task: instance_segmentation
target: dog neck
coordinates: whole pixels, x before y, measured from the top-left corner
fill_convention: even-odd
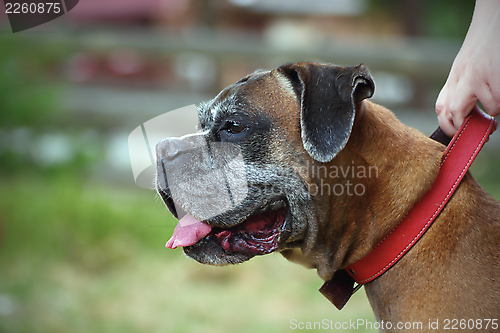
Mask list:
[[[352,165],[368,167],[375,166],[379,172],[373,177],[353,179],[352,174],[346,173],[352,183],[359,181],[367,188],[363,196],[329,195],[314,197],[314,213],[308,217],[320,222],[309,224],[306,240],[299,249],[282,251],[283,255],[289,260],[317,270],[322,280],[329,281],[335,272],[348,266],[368,254],[377,243],[396,226],[429,189],[437,175],[445,146],[400,123],[391,112],[373,103],[365,102],[358,105],[357,116],[350,140],[345,148],[327,167]],[[389,270],[375,280],[365,285],[365,290],[378,320],[389,321],[414,319],[427,322],[431,318],[483,318],[498,317],[498,305],[495,301],[499,288],[490,282],[498,279],[498,252],[500,220],[500,205],[467,173],[452,198],[432,225],[410,251]],[[340,180],[315,173],[316,178],[307,180],[315,185],[327,180],[333,184]],[[463,300],[477,300],[465,304]],[[451,294],[450,290],[462,290]]]
[[[320,189],[325,182],[329,182],[329,193],[318,198],[317,202],[320,222],[318,228],[309,231],[316,241],[307,243],[302,252],[312,263],[308,266],[317,268],[319,276],[326,281],[332,278],[334,272],[355,262],[368,254],[375,245],[398,224],[430,187],[438,172],[444,146],[430,139],[421,133],[400,123],[390,111],[378,105],[365,101],[358,105],[357,115],[350,139],[345,149],[329,164],[327,169],[341,168],[345,177],[328,177],[327,172],[320,176],[316,173],[314,181]],[[348,182],[351,186],[351,195],[334,190]],[[325,249],[326,243],[330,247]]]
[[[488,266],[478,269],[477,259],[484,254],[476,250],[487,243],[484,237],[484,227],[492,228],[491,234],[496,234],[494,225],[498,226],[498,206],[490,196],[467,174],[461,186],[440,216],[418,243],[409,251],[405,257],[382,276],[365,286],[367,294],[379,320],[392,321],[412,317],[419,320],[427,320],[439,316],[434,305],[448,297],[446,304],[456,304],[447,308],[448,313],[464,315],[464,307],[456,297],[442,291],[464,283],[463,289],[470,289],[467,299],[477,298],[479,293],[467,285],[467,277],[474,269],[484,272],[488,270]],[[359,254],[366,255],[376,243],[396,226],[429,189],[438,172],[444,147],[416,131],[399,124],[393,115],[383,108],[371,104],[368,109],[365,105],[358,123],[348,149],[371,165],[376,165],[379,169],[379,178],[367,184],[370,201],[367,205],[373,215],[372,220],[356,220],[371,245],[366,253],[365,244],[356,239],[350,243],[354,251],[343,260],[348,263]],[[497,211],[497,218],[486,213],[478,207],[490,207],[490,212]],[[495,278],[494,272],[490,277],[481,275],[475,277],[476,281]],[[483,227],[478,221],[488,221]],[[475,203],[471,204],[471,197]]]
[[[365,237],[362,244],[350,244],[352,248],[356,248],[352,255],[345,258],[344,263],[349,265],[363,257],[384,237],[395,227],[430,188],[439,170],[441,160],[445,147],[416,130],[406,126],[399,122],[392,112],[378,105],[365,101],[360,107],[346,151],[357,158],[360,163],[364,162],[370,167],[375,167],[378,172],[376,177],[370,177],[367,181],[365,195],[359,198],[360,202],[365,201],[370,214],[366,220],[357,220],[356,224],[360,226]]]

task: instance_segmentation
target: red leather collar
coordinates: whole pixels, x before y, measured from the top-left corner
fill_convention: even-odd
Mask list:
[[[333,278],[325,283],[319,291],[332,302],[339,310],[346,304],[350,297],[360,286],[377,278],[389,269],[400,260],[424,234],[445,206],[460,183],[475,158],[490,135],[496,128],[496,121],[491,117],[487,115],[476,106],[475,108],[449,143],[443,156],[440,169],[436,178],[430,189],[405,217],[369,254],[358,261],[342,270],[336,272]],[[439,128],[430,137],[446,144],[448,141]],[[354,281],[358,283],[359,287],[353,288]]]

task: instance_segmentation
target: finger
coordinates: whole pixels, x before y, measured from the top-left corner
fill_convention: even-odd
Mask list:
[[[447,136],[451,137],[455,134],[456,130],[453,124],[453,121],[451,115],[447,110],[448,101],[450,93],[450,88],[452,85],[454,90],[456,84],[450,84],[450,80],[449,77],[447,81],[441,90],[436,101],[435,109],[438,117],[439,126]]]
[[[500,114],[500,101],[496,100],[492,91],[489,85],[485,84],[482,88],[483,89],[478,89],[477,96],[482,105],[487,113],[491,116],[496,116]]]
[[[468,83],[463,83],[467,80],[464,80],[459,82],[451,103],[448,108],[448,112],[451,114],[455,128],[458,130],[462,124],[464,120],[470,113],[478,101],[478,99],[470,87]]]
[[[448,91],[448,87],[446,83],[441,90],[437,98],[435,106],[435,110],[438,116],[442,113],[446,113],[446,107]]]
[[[453,137],[457,130],[454,125],[453,122],[451,114],[445,111],[438,114],[438,118],[439,126],[444,133],[449,137]]]

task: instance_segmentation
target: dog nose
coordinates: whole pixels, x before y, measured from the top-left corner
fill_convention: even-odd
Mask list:
[[[176,157],[181,151],[185,145],[182,141],[177,138],[165,138],[156,144],[156,148],[157,160],[166,159],[166,158],[171,159]]]
[[[167,174],[171,177],[171,176],[179,173],[179,170],[185,170],[184,174],[189,173],[189,168],[186,168],[187,165],[208,160],[206,156],[200,156],[203,155],[208,155],[206,140],[202,135],[197,134],[193,134],[177,138],[167,138],[163,139],[157,143],[155,148],[156,152],[157,170],[157,186],[161,189],[168,189]]]
[[[179,138],[166,138],[162,140],[156,144],[156,150],[157,160],[163,159],[170,161],[179,157],[185,152],[191,151],[195,149],[206,146],[206,141],[203,135],[189,135]]]

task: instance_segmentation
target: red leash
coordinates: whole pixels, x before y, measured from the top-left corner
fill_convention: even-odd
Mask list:
[[[431,225],[450,199],[477,155],[491,134],[496,128],[496,121],[491,117],[487,115],[476,106],[470,115],[464,122],[447,147],[445,151],[437,177],[429,190],[396,227],[366,256],[343,270],[336,272],[332,279],[326,282],[319,291],[339,309],[343,307],[350,297],[360,286],[377,278],[389,269],[400,260],[422,236]],[[436,139],[441,135],[439,128],[431,137]],[[355,290],[353,286],[355,280],[359,285]]]

